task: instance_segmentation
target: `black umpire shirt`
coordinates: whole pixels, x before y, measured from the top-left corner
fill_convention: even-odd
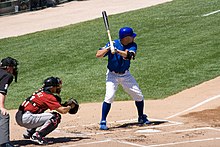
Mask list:
[[[6,95],[7,94],[7,90],[10,84],[12,83],[13,79],[13,75],[9,73],[2,69],[0,69],[0,93],[3,93],[1,94]]]

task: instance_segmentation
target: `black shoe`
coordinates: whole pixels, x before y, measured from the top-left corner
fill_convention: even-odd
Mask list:
[[[48,142],[45,138],[40,136],[38,132],[37,132],[33,134],[31,138],[31,140],[41,145],[47,145],[48,143]]]
[[[1,144],[0,147],[13,147],[15,146],[10,143],[12,142],[6,142],[8,143]]]
[[[35,132],[36,129],[35,128],[33,129],[27,129],[23,135],[23,138],[26,139],[30,139]]]
[[[28,135],[30,134],[23,134],[23,138],[26,139],[30,139],[32,137]]]

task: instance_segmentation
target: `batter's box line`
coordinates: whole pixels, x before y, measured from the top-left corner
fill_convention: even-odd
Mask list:
[[[60,147],[71,147],[83,145],[89,145],[103,143],[112,141],[113,142],[118,142],[118,143],[130,145],[140,147],[156,147],[172,145],[172,146],[174,145],[190,143],[198,142],[211,141],[216,140],[220,140],[220,137],[216,137],[214,138],[210,138],[202,139],[192,140],[186,141],[176,142],[161,144],[144,145],[133,143],[125,141],[120,141],[120,139],[127,139],[125,138],[113,138],[99,141],[83,143],[78,144],[66,145]],[[219,129],[216,129],[212,127],[204,127],[200,128],[197,128],[181,130],[172,131],[168,132],[158,133],[155,134],[165,134],[181,132],[193,131],[200,130],[211,130],[220,131]],[[126,138],[129,139],[131,138]],[[155,135],[154,133],[153,135]]]
[[[205,130],[209,130],[220,131],[219,129],[217,129],[210,127],[203,127],[199,128],[194,128],[188,129],[178,130],[166,132],[162,132],[158,133],[158,132],[151,134],[143,134],[146,136],[155,135],[158,134],[156,135],[161,135],[175,133],[189,132],[192,131]]]
[[[136,146],[141,147],[153,147],[166,146],[171,145],[184,144],[189,143],[200,142],[207,141],[220,140],[220,138],[219,137],[211,138],[201,139],[186,141],[168,143],[160,144],[144,145],[134,143],[125,141],[121,141],[127,139],[131,139],[131,137],[125,137],[123,138],[112,138],[113,141],[118,142],[124,144]],[[194,128],[190,129],[178,130],[167,132],[156,133],[150,134],[143,134],[147,136],[154,135],[161,135],[175,133],[188,132],[192,131],[205,130],[209,130],[220,131],[219,129],[216,129],[212,127],[203,127],[199,128]],[[134,139],[133,137],[132,139]]]
[[[60,147],[72,147],[76,146],[89,145],[101,143],[104,143],[112,141],[111,139],[107,139],[105,140],[98,141],[92,142],[83,143],[68,145],[64,145]]]
[[[116,142],[129,145],[140,147],[153,147],[168,146],[182,144],[191,143],[200,142],[209,141],[220,140],[220,138],[218,137],[214,138],[208,138],[204,139],[192,140],[179,142],[175,142],[162,144],[145,145],[138,144],[125,141],[120,141],[118,140],[114,142]]]
[[[167,120],[163,119],[156,119],[150,118],[150,120],[149,118],[150,122],[154,123],[155,122],[160,122],[167,123],[169,124],[164,124],[160,123],[159,125],[152,125],[142,126],[141,129],[150,128],[157,128],[166,127],[180,125],[185,124],[181,122]],[[140,130],[139,128],[138,130]]]
[[[149,119],[152,123],[157,122],[169,123],[171,124],[161,125],[157,125],[159,126],[154,125],[153,127],[161,127],[167,126],[180,125],[184,123],[180,122],[173,121],[162,119],[157,119],[149,118]],[[126,120],[120,120],[116,121],[108,122],[106,123],[111,124],[126,123],[137,123],[137,119],[128,119]],[[58,130],[66,129],[77,128],[77,126],[65,126],[57,129],[60,129]],[[92,123],[94,124],[81,125],[82,127],[86,127],[97,126],[100,124],[98,123]],[[148,125],[150,126],[147,126],[148,128],[153,126]],[[143,128],[145,128],[144,125]]]

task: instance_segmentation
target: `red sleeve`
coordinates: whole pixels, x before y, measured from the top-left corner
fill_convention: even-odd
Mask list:
[[[50,95],[47,100],[46,103],[48,107],[50,110],[54,110],[60,107],[61,107],[61,105],[53,95]]]

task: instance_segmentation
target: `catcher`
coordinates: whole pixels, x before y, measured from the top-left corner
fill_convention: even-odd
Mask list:
[[[56,77],[50,77],[46,79],[45,78],[44,83],[42,88],[35,92],[29,97],[21,104],[17,113],[16,114],[16,122],[21,126],[27,128],[26,132],[22,135],[26,139],[30,139],[35,142],[36,142],[41,145],[45,145],[49,143],[48,142],[44,137],[56,129],[61,120],[61,115],[59,114],[64,114],[68,113],[73,114],[77,113],[79,106],[78,102],[74,99],[70,99],[62,105],[61,102],[60,94],[62,86],[62,82],[60,78]],[[52,112],[45,112],[47,109],[54,110],[56,110]]]

